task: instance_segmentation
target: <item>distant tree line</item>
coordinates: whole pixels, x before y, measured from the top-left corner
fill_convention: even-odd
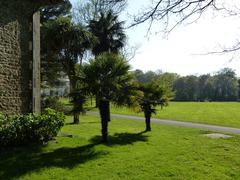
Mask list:
[[[161,86],[169,87],[173,90],[175,94],[174,101],[239,101],[240,97],[240,78],[236,76],[236,73],[231,68],[225,68],[212,75],[208,74],[197,76],[195,75],[181,76],[175,73],[163,73],[160,71],[157,72],[149,71],[145,73],[140,70],[136,70],[133,72],[137,80],[142,83],[152,82],[152,81],[156,82]]]

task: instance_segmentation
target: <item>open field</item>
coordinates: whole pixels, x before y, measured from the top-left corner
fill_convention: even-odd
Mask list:
[[[157,114],[152,117],[163,119],[169,119],[183,121],[196,122],[200,123],[220,125],[225,126],[236,127],[240,127],[240,102],[170,102],[169,106],[163,108],[162,111],[159,106],[158,109]],[[111,113],[120,114],[134,115],[139,116],[143,116],[143,113],[137,113],[132,110],[125,107],[116,107],[112,106]]]
[[[118,179],[216,179],[240,179],[240,155],[239,157],[240,136],[235,135],[232,139],[209,139],[203,136],[206,132],[194,129],[169,126],[165,126],[153,124],[153,132],[141,133],[144,128],[144,123],[127,120],[117,120],[113,119],[110,123],[110,141],[109,145],[98,144],[100,132],[100,125],[98,117],[86,116],[81,117],[81,122],[78,126],[70,124],[71,120],[69,119],[56,140],[44,146],[33,146],[11,150],[0,151],[0,179],[109,179],[113,180]]]
[[[169,102],[169,106],[161,108],[157,106],[157,114],[153,115],[153,117],[161,119],[166,119],[183,121],[200,123],[218,125],[224,126],[235,127],[240,128],[240,102]],[[143,113],[136,112],[132,109],[125,107],[117,107],[113,105],[111,107],[111,113],[129,115],[140,116],[144,117]],[[91,103],[88,103],[88,110],[93,111],[98,111],[98,109],[91,107]],[[69,104],[67,99],[60,99],[65,105],[69,105]],[[95,103],[92,104],[95,105]]]

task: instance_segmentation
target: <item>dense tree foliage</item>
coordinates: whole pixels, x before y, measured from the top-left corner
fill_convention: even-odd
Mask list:
[[[175,99],[175,100],[180,101],[182,100],[187,101],[197,101],[198,99],[199,90],[198,87],[198,77],[194,76],[191,75],[191,76],[182,77],[176,80],[173,87],[176,92]]]
[[[154,81],[156,79],[157,75],[156,73],[152,71],[148,71],[144,73],[142,70],[137,69],[137,71],[136,69],[133,73],[137,81],[141,83],[148,83]]]
[[[95,41],[94,36],[83,27],[79,25],[75,25],[69,18],[65,17],[60,17],[53,21],[49,21],[44,24],[45,30],[45,39],[47,43],[47,54],[51,57],[55,57],[61,63],[63,70],[67,75],[70,81],[70,93],[73,94],[78,90],[78,84],[77,71],[76,64],[82,64],[82,57],[86,50],[90,49]],[[79,123],[79,114],[77,110],[81,109],[78,103],[81,102],[78,100],[73,100],[74,123]]]
[[[238,98],[238,92],[239,90],[237,78],[235,72],[230,69],[226,68],[211,76],[209,75],[202,75],[198,77],[196,76],[188,76],[182,77],[176,80],[174,84],[174,89],[176,93],[175,100],[180,101],[236,101]]]
[[[198,84],[199,92],[199,99],[200,101],[204,101],[207,100],[211,93],[209,93],[210,91],[210,83],[209,85],[208,80],[211,76],[208,74],[206,75],[202,75],[198,77],[198,81],[199,85]]]
[[[209,97],[210,100],[219,101],[232,101],[237,100],[238,96],[238,84],[235,72],[229,69],[225,68],[218,72],[216,75],[209,79],[212,87],[211,92],[212,90],[212,97]]]
[[[240,80],[236,76],[235,72],[231,69],[225,68],[213,75],[208,74],[197,76],[192,75],[186,76],[180,76],[174,73],[159,73],[151,72],[151,76],[149,76],[149,72],[144,73],[140,70],[135,70],[133,73],[139,83],[145,83],[154,82],[163,87],[167,87],[171,89],[175,92],[175,96],[174,100],[179,101],[236,101],[240,98],[239,93],[240,86],[239,84]]]
[[[42,23],[41,30],[41,80],[45,86],[56,86],[59,82],[59,78],[61,77],[63,70],[61,63],[60,64],[56,55],[47,53],[47,46],[48,42],[45,37],[46,35],[46,29],[45,24],[49,21],[55,21],[58,17],[62,16],[71,18],[71,10],[72,6],[69,0],[63,0],[63,2],[56,5],[52,5],[46,6],[40,9],[41,15],[41,25]]]

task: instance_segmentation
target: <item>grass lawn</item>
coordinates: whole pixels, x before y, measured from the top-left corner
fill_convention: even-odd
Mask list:
[[[240,103],[238,102],[170,102],[169,106],[165,107],[161,110],[159,106],[158,109],[157,114],[153,116],[158,118],[165,119],[169,119],[183,121],[197,122],[202,123],[209,124],[213,124],[225,126],[236,127],[240,128]],[[116,107],[112,106],[111,111],[111,113],[122,114],[141,116],[143,116],[143,113],[137,113],[132,110],[125,107]]]
[[[219,125],[240,128],[240,102],[170,102],[168,106],[161,109],[159,106],[157,109],[157,114],[152,117],[163,119],[166,119],[192,122],[208,124]],[[143,113],[138,113],[133,110],[126,107],[118,107],[111,105],[111,113],[120,114],[139,116],[143,116]],[[91,106],[89,101],[86,108],[91,111],[97,111],[99,110]],[[68,99],[60,99],[65,105],[69,105]]]
[[[240,175],[239,171],[240,167],[240,136],[235,135],[232,139],[210,139],[202,135],[207,132],[194,129],[152,124],[153,132],[141,133],[144,128],[144,123],[128,120],[117,120],[113,119],[110,123],[110,141],[109,145],[98,144],[100,132],[100,125],[98,117],[86,116],[81,118],[81,124],[77,125],[70,125],[70,118],[56,140],[44,146],[33,146],[11,150],[0,151],[0,179],[27,179],[31,180],[40,179],[81,179],[85,180],[90,179],[108,180],[127,179],[147,179],[181,179],[185,180],[190,179],[240,179]]]

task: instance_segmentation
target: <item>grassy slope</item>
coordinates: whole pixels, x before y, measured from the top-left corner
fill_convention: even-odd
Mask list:
[[[165,107],[161,110],[159,107],[157,113],[154,117],[165,119],[169,119],[183,121],[197,122],[209,124],[223,125],[224,126],[239,127],[240,129],[240,103],[236,102],[171,102],[168,107]],[[143,116],[143,114],[141,113],[137,113],[127,108],[122,107],[120,108],[116,107],[112,107],[111,112],[111,113],[122,114],[127,114],[132,115]]]
[[[194,129],[181,128],[170,126],[162,126],[153,124],[153,131],[148,133],[139,133],[144,127],[144,123],[140,122],[125,120],[112,120],[110,123],[110,142],[109,146],[98,144],[100,129],[98,117],[84,116],[80,125],[74,125],[68,124],[64,127],[57,140],[44,147],[32,147],[6,151],[0,151],[0,179],[85,179],[109,179],[113,180],[118,179],[218,179],[240,179],[240,155],[239,157],[240,136],[235,136],[234,138],[226,140],[221,139],[215,140],[206,138],[201,135],[205,132]],[[66,137],[65,134],[73,134],[73,137]]]

